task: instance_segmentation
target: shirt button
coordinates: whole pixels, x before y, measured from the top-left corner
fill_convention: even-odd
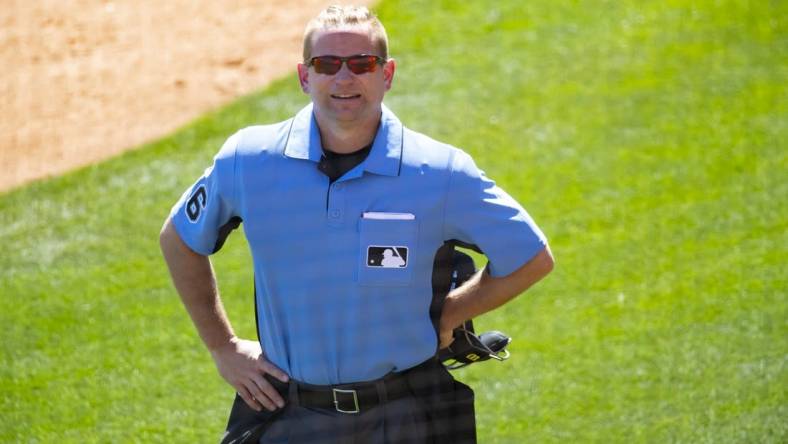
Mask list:
[[[342,184],[336,184],[335,186],[335,190],[339,191],[340,190],[344,187],[343,186]]]
[[[340,211],[337,209],[335,209],[330,211],[330,217],[335,219],[340,217]]]

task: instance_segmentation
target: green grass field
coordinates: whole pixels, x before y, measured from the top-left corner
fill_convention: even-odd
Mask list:
[[[788,146],[788,3],[775,1],[506,1],[470,2],[390,0],[378,5],[399,64],[394,87],[385,102],[412,128],[466,149],[489,174],[520,200],[546,232],[557,260],[557,270],[545,281],[503,309],[476,320],[478,329],[502,329],[514,337],[511,359],[503,364],[483,363],[455,373],[476,388],[480,443],[782,443],[788,441],[788,311],[786,267],[788,260]],[[209,163],[226,136],[245,125],[283,120],[306,103],[294,76],[197,121],[169,137],[108,162],[0,195],[0,318],[3,333],[0,348],[0,442],[111,442],[172,443],[215,442],[223,429],[233,393],[218,375],[171,285],[157,243],[159,229],[172,204]],[[227,308],[239,334],[254,338],[251,269],[242,234],[235,234],[214,260]]]

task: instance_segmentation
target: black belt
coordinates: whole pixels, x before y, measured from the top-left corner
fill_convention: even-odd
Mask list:
[[[297,382],[298,402],[301,406],[333,410],[343,413],[354,414],[366,411],[380,404],[409,395],[411,391],[404,372],[392,373],[379,380],[352,384],[345,384],[333,386],[322,386],[306,384]]]

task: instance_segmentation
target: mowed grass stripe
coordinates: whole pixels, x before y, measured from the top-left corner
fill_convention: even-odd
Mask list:
[[[386,103],[411,127],[468,150],[484,170],[521,201],[549,235],[559,265],[555,273],[508,307],[476,320],[479,329],[500,329],[515,337],[510,362],[478,364],[456,374],[476,388],[480,442],[784,442],[786,435],[786,244],[786,82],[786,6],[777,2],[709,1],[681,2],[510,2],[388,1],[378,5],[400,66]],[[206,117],[165,139],[111,161],[0,196],[0,234],[6,253],[0,256],[0,319],[3,323],[0,441],[131,442],[199,442],[214,440],[223,427],[232,394],[220,379],[171,287],[156,245],[158,229],[174,201],[207,164],[226,136],[245,125],[285,119],[306,102],[292,77]],[[231,318],[240,334],[254,338],[249,257],[241,234],[235,234],[214,261]]]

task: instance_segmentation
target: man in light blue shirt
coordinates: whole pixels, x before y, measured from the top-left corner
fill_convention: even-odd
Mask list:
[[[435,351],[449,345],[454,327],[505,303],[548,274],[554,264],[545,238],[526,211],[482,172],[465,152],[408,129],[381,102],[393,83],[396,62],[388,57],[387,40],[382,25],[366,8],[330,7],[308,25],[304,41],[304,63],[298,66],[299,81],[312,102],[287,122],[242,129],[227,140],[212,164],[175,205],[161,233],[162,250],[179,294],[221,373],[247,405],[257,411],[285,412],[268,422],[261,443],[284,437],[291,442],[310,441],[315,434],[337,438],[349,434],[359,442],[429,442],[437,436],[434,414],[413,393],[419,391],[402,376],[429,367],[430,374],[446,371],[434,365]],[[251,250],[254,266],[259,342],[237,339],[225,314],[208,256],[220,249],[228,233],[242,223]],[[474,245],[489,258],[488,267],[448,294],[436,288],[434,271],[439,255],[450,244]],[[332,420],[310,413],[327,403]]]

